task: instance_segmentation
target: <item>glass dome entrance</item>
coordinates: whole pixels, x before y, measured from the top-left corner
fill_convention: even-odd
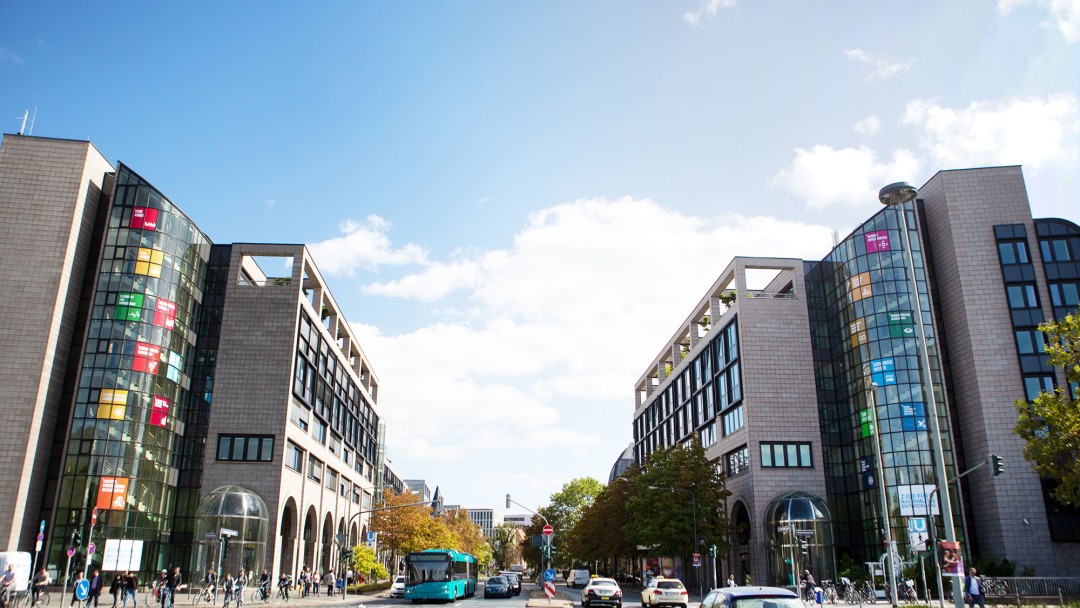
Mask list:
[[[828,578],[834,581],[836,572],[831,517],[824,501],[816,496],[805,492],[793,492],[779,497],[771,502],[765,511],[764,522],[770,585],[795,586],[803,570],[809,570],[817,582]]]
[[[242,569],[246,572],[260,572],[264,566],[269,524],[268,510],[265,501],[253,491],[239,486],[232,485],[221,487],[207,494],[199,504],[195,540],[196,546],[191,573],[202,575],[209,569],[234,575]]]

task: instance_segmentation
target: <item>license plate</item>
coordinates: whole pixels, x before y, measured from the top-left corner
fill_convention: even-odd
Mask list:
[[[601,600],[608,600],[609,598],[609,596],[603,596],[602,595]]]

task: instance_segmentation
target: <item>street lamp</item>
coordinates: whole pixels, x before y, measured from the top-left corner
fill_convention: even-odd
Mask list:
[[[894,608],[898,605],[896,575],[893,560],[893,542],[890,517],[884,473],[883,450],[877,416],[876,390],[879,386],[873,382],[867,390],[874,429],[874,434],[876,458],[876,464],[881,502],[883,522],[886,544],[886,562],[885,566],[888,586],[890,591],[891,603]]]
[[[946,540],[954,542],[956,538],[951,503],[947,485],[942,489],[947,480],[936,400],[932,384],[929,366],[929,354],[919,292],[914,269],[914,261],[909,239],[909,230],[905,205],[916,198],[918,191],[911,183],[897,182],[883,187],[879,192],[879,201],[885,206],[899,206],[902,222],[901,238],[904,249],[907,253],[913,299],[915,308],[914,312],[921,350],[920,367],[930,411],[929,422],[931,437],[931,449],[935,464],[935,484],[940,500],[944,531]],[[963,596],[960,584],[953,584],[954,602],[957,608],[963,608]],[[928,512],[931,505],[927,504]]]
[[[541,570],[546,571],[549,566],[553,565],[553,556],[551,550],[551,544],[552,536],[546,536],[547,556],[541,555]],[[545,516],[527,507],[516,501],[512,500],[510,493],[506,494],[506,508],[510,509],[512,504],[520,507],[541,518],[544,522],[546,526],[551,526]]]
[[[691,548],[692,555],[697,547],[698,540],[696,510],[696,497],[693,491],[686,489],[676,488],[668,486],[649,486],[648,489],[653,490],[664,490],[674,492],[685,492],[690,495],[692,503],[693,525],[693,540]],[[699,597],[703,597],[702,592],[702,587],[699,566],[695,564],[695,577],[697,581],[699,589]]]

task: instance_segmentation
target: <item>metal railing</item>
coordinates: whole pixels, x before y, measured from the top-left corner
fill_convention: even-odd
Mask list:
[[[1062,600],[1080,598],[1080,577],[983,577],[985,588],[984,595],[988,597],[1029,598],[1058,598]]]

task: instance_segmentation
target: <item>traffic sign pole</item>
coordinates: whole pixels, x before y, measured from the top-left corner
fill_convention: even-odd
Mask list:
[[[45,520],[41,520],[36,542],[34,556],[30,576],[30,580],[31,584],[36,572],[36,567],[43,540],[44,540],[44,533],[46,526]]]

